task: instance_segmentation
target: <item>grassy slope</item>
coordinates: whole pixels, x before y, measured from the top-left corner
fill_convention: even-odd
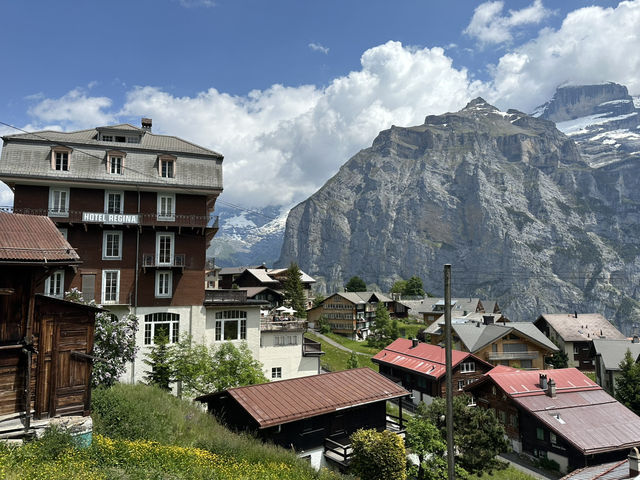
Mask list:
[[[312,333],[306,331],[305,336],[322,344],[322,350],[326,353],[321,358],[321,363],[322,367],[330,371],[339,371],[347,369],[347,362],[350,356],[350,353],[339,349],[329,344]],[[371,362],[371,355],[358,355],[359,366],[366,366],[378,372],[378,367]]]

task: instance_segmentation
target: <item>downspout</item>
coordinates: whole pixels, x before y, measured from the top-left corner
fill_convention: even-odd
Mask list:
[[[29,300],[26,323],[24,346],[21,351],[26,354],[26,364],[24,397],[25,409],[25,419],[24,428],[26,433],[30,429],[31,417],[31,379],[32,357],[33,347],[32,326],[35,307],[34,287],[33,276],[30,281],[29,294]]]
[[[138,296],[139,268],[139,255],[140,233],[141,225],[139,223],[136,229],[136,255],[135,266],[134,289],[134,297],[133,314],[137,316]],[[137,190],[137,210],[139,222],[142,220],[140,209],[140,191],[138,185]],[[135,358],[131,363],[131,384],[135,383]]]

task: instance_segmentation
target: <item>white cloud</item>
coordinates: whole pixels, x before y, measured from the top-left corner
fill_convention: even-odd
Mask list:
[[[212,7],[216,6],[216,5],[215,1],[211,0],[178,0],[179,4],[184,7],[186,8],[203,7]]]
[[[529,6],[520,10],[509,10],[508,15],[503,15],[504,1],[492,1],[483,3],[476,7],[472,18],[464,33],[478,40],[481,45],[488,44],[495,44],[513,41],[513,30],[519,27],[532,24],[538,24],[552,12],[543,7],[542,0],[534,0],[534,2]]]
[[[34,117],[41,123],[50,123],[49,128],[64,130],[70,130],[86,128],[112,123],[115,119],[114,115],[104,111],[112,106],[111,98],[103,97],[89,97],[83,88],[77,88],[56,99],[43,99],[28,110],[29,114]]]
[[[502,56],[493,70],[493,91],[488,97],[499,106],[516,108],[530,112],[538,105],[550,99],[558,85],[568,82],[579,84],[598,83],[602,81],[612,81],[625,85],[633,95],[640,93],[640,51],[638,47],[640,18],[640,1],[621,2],[616,8],[586,7],[569,13],[558,30],[543,29],[536,38]]]
[[[13,206],[13,197],[14,197],[13,193],[9,188],[9,187],[2,182],[0,182],[0,209],[7,207]]]
[[[309,48],[314,51],[318,51],[324,54],[328,54],[329,52],[329,48],[322,45],[318,43],[312,42],[308,44]]]

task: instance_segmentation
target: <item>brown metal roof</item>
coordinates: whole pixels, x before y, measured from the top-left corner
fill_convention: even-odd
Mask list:
[[[28,215],[0,212],[0,262],[31,263],[47,263],[68,264],[79,263],[80,259],[76,252],[62,235],[50,218],[42,216]]]
[[[243,387],[233,388],[226,391],[255,419],[261,429],[327,413],[346,408],[405,396],[411,393],[379,374],[368,368],[361,368]],[[207,401],[221,394],[217,393],[197,397],[197,401]]]

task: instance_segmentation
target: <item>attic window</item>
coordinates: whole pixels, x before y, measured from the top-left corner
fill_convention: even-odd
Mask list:
[[[122,175],[124,172],[124,161],[126,156],[126,152],[112,151],[107,151],[107,172],[110,174],[115,174]]]
[[[51,168],[55,170],[62,171],[69,171],[70,158],[72,150],[71,148],[58,146],[52,148],[51,153]]]
[[[175,178],[176,170],[176,157],[169,155],[163,155],[158,157],[158,172],[161,177],[168,178]]]

